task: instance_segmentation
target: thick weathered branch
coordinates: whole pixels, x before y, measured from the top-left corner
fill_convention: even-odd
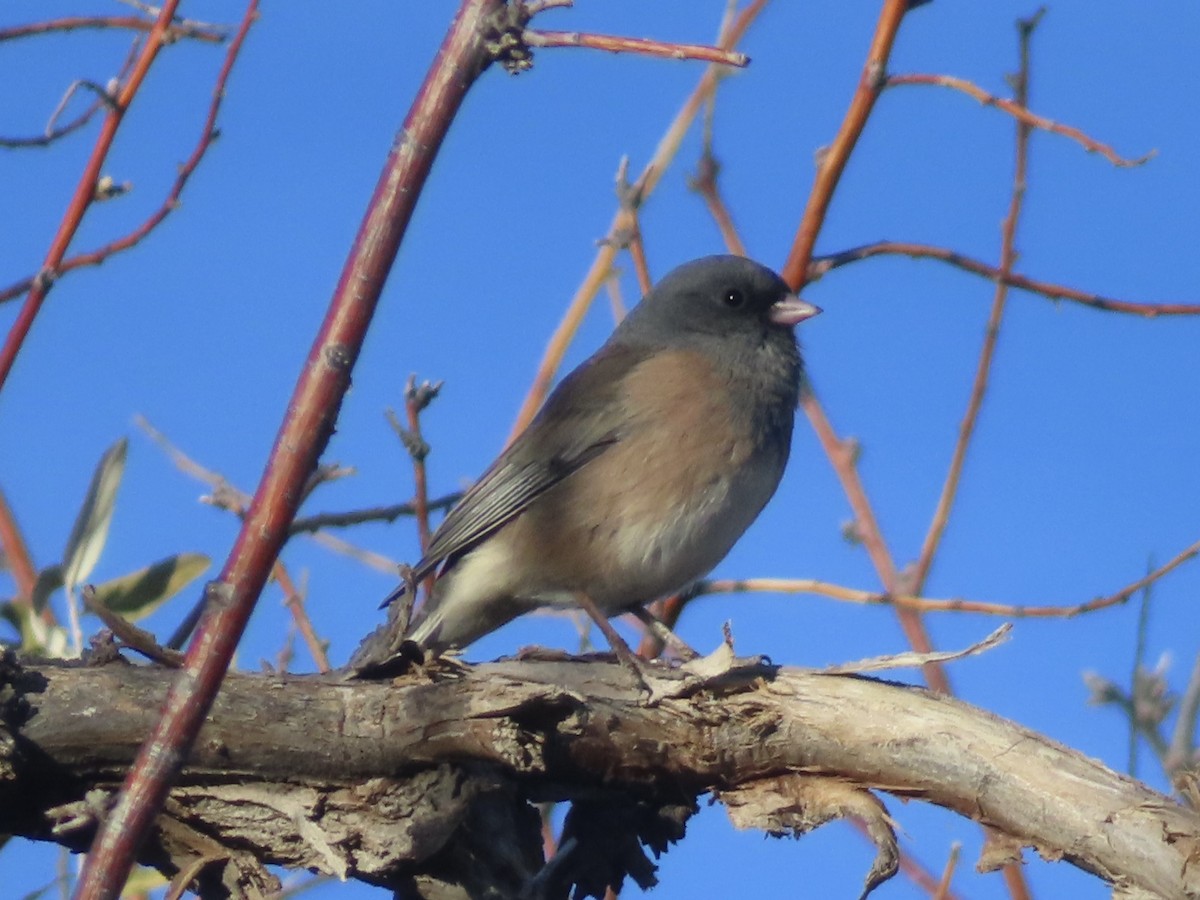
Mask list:
[[[471,835],[487,834],[487,879],[515,890],[540,868],[538,822],[525,800],[580,799],[637,819],[632,831],[658,847],[677,836],[698,795],[713,791],[738,806],[738,821],[785,832],[832,815],[872,816],[869,796],[812,801],[830,792],[798,787],[828,775],[860,792],[870,788],[926,800],[992,826],[1049,858],[1063,858],[1105,879],[1174,899],[1200,894],[1200,815],[1033,732],[958,701],[912,687],[730,660],[708,671],[655,668],[653,706],[627,669],[600,659],[505,661],[406,676],[393,682],[340,681],[315,677],[230,676],[223,688],[143,859],[168,869],[182,869],[208,858],[208,895],[220,895],[232,881],[253,882],[249,857],[438,895],[438,880],[480,850]],[[17,663],[0,660],[0,830],[82,848],[154,719],[171,675],[156,668],[114,664],[90,667]],[[578,880],[596,868],[591,864],[550,874]],[[615,870],[652,879],[628,864],[626,846]],[[561,896],[560,882],[537,896]],[[228,856],[213,856],[214,841]]]

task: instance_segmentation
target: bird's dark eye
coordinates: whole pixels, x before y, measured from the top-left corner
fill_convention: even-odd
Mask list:
[[[728,289],[723,296],[723,304],[732,309],[736,309],[742,307],[745,302],[745,297],[741,291],[736,289]]]

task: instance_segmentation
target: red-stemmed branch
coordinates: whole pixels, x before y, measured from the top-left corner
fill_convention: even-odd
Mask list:
[[[211,102],[197,143],[189,157],[178,169],[175,180],[160,206],[138,227],[126,235],[91,251],[60,260],[53,270],[53,277],[57,278],[68,272],[82,267],[99,265],[114,254],[130,249],[144,239],[173,211],[178,208],[182,192],[218,134],[216,120],[226,92],[226,86],[234,64],[239,56],[249,29],[257,17],[257,4],[253,4],[254,14],[245,16],[228,48],[221,68],[214,83]],[[23,279],[0,291],[0,303],[20,297],[32,289],[47,270],[45,265],[41,274]]]
[[[37,570],[19,526],[3,491],[0,489],[0,549],[6,566],[11,573],[17,589],[13,602],[32,608],[32,600],[37,581]]]
[[[628,210],[620,205],[594,260],[549,342],[529,390],[519,410],[509,437],[509,442],[526,427],[545,399],[568,348],[596,295],[612,274],[618,237],[632,225]],[[704,103],[718,86],[720,68],[714,65],[709,67],[666,130],[652,158],[633,185],[642,203],[651,194],[677,152],[685,134]],[[753,0],[723,28],[718,44],[727,49],[736,45],[765,6],[767,0]]]
[[[186,653],[184,667],[168,692],[163,713],[128,774],[113,809],[100,828],[80,878],[77,897],[95,900],[118,897],[140,844],[153,821],[202,724],[296,512],[306,484],[328,440],[379,297],[436,154],[468,90],[492,59],[488,44],[494,21],[504,13],[504,0],[463,0],[390,151],[319,331],[293,393],[263,475],[237,539],[218,579],[207,587],[208,611]]]
[[[620,53],[633,53],[677,60],[691,59],[744,68],[749,62],[749,57],[742,53],[708,45],[684,44],[628,37],[575,32],[549,31],[526,29],[522,36],[527,45],[533,47],[581,47]]]
[[[1017,115],[1013,181],[1009,206],[1002,228],[999,268],[1001,276],[996,283],[991,307],[966,409],[962,418],[941,493],[917,559],[909,575],[908,591],[918,595],[922,592],[948,524],[967,455],[987,390],[1009,290],[1004,277],[1011,274],[1017,258],[1016,234],[1027,188],[1028,147],[1033,125]],[[1025,110],[1028,105],[1031,36],[1044,12],[1044,8],[1031,17],[1018,22],[1020,49],[1020,66],[1013,80],[1015,100],[1011,104],[1015,110]]]
[[[97,95],[88,106],[74,118],[61,125],[57,123],[67,104],[82,82],[75,82],[64,95],[53,112],[42,134],[28,137],[0,137],[0,147],[15,149],[47,146],[83,127],[102,109],[106,106],[108,99],[106,94]],[[118,82],[124,79],[136,61],[142,44],[142,35],[133,38],[126,59],[115,77]],[[27,279],[20,295],[28,290],[33,280]],[[0,302],[8,298],[0,297]]]
[[[0,29],[0,42],[59,32],[66,32],[83,29],[122,29],[149,32],[155,28],[156,20],[133,16],[69,16]],[[170,22],[162,33],[165,40],[195,39],[203,42],[222,43],[227,37],[225,30],[188,23]]]
[[[1016,272],[1003,272],[1000,268],[943,247],[912,242],[880,241],[825,256],[816,257],[809,266],[808,283],[816,281],[830,271],[857,261],[879,256],[902,255],[917,259],[935,259],[976,275],[1055,300],[1063,300],[1105,311],[1124,313],[1149,318],[1164,316],[1200,315],[1200,303],[1140,303],[1122,300],[1026,276]]]
[[[81,225],[85,214],[95,199],[96,188],[101,169],[125,114],[145,79],[151,66],[165,43],[179,0],[166,0],[127,80],[112,93],[107,102],[107,112],[98,137],[39,272],[34,278],[25,302],[0,349],[0,389],[2,389],[13,366],[17,355],[56,277],[67,250]]]
[[[859,139],[884,84],[888,60],[903,17],[910,7],[910,0],[884,0],[880,14],[858,85],[842,123],[833,141],[821,155],[815,180],[790,251],[780,275],[796,290],[803,289],[817,236],[823,223],[834,192],[851,154]]]
[[[1136,158],[1129,158],[1118,155],[1111,147],[1092,138],[1076,127],[1061,124],[1032,112],[1018,99],[1010,100],[994,96],[968,80],[953,76],[917,73],[887,76],[883,87],[895,87],[909,85],[938,86],[952,89],[971,96],[983,105],[993,107],[1003,111],[1029,127],[1061,135],[1077,142],[1089,152],[1099,154],[1117,167],[1135,167],[1144,164],[1157,154],[1153,151]]]
[[[791,594],[810,594],[862,605],[888,605],[920,612],[943,612],[966,613],[1029,619],[1072,618],[1121,605],[1174,570],[1200,555],[1200,541],[1196,541],[1144,576],[1111,593],[1078,603],[1046,606],[992,602],[959,597],[937,598],[909,595],[892,595],[852,588],[812,579],[760,578],[738,579],[710,579],[699,582],[690,593],[691,597],[715,594],[757,592]]]
[[[860,137],[885,81],[887,64],[899,27],[911,4],[905,0],[884,0],[881,11],[857,88],[838,132],[829,147],[822,155],[812,189],[786,262],[781,271],[783,278],[798,291],[806,284],[816,239],[843,171]],[[898,571],[880,530],[871,505],[856,469],[856,445],[838,437],[816,395],[807,391],[800,401],[840,481],[854,512],[856,535],[862,541],[887,593],[894,595],[908,594],[901,584]],[[910,610],[898,609],[897,615],[907,640],[916,652],[930,652],[934,647],[918,615]],[[932,689],[951,694],[949,681],[942,667],[932,663],[924,667],[925,678]]]

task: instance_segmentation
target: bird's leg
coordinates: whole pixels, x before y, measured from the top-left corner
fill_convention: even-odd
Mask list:
[[[633,607],[628,611],[638,618],[660,643],[668,647],[678,656],[685,661],[697,658],[701,655],[683,641],[663,622],[642,606],[638,605]]]
[[[607,617],[603,614],[588,595],[582,592],[575,592],[575,598],[577,603],[592,619],[607,639],[618,660],[631,669],[644,688],[653,693],[646,681],[642,670],[648,664],[635,655],[627,643],[614,628]]]

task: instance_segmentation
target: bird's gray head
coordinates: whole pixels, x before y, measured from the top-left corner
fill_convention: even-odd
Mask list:
[[[626,318],[615,335],[617,341],[673,343],[706,336],[753,335],[768,341],[773,334],[790,340],[793,325],[819,312],[818,308],[795,297],[785,282],[772,270],[745,257],[722,255],[705,257],[679,266],[664,277]]]

